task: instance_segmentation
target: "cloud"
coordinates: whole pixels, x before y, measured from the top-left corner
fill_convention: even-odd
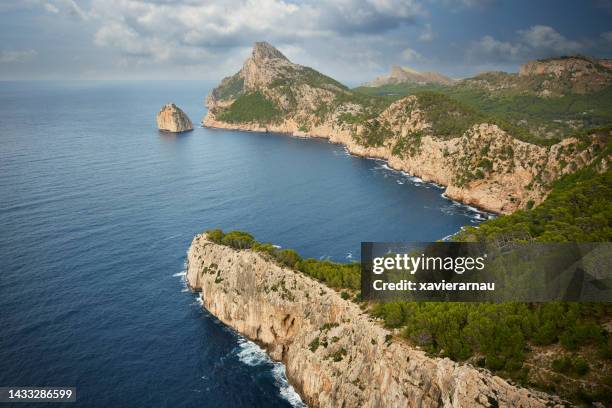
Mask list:
[[[128,25],[120,22],[113,22],[104,26],[97,31],[95,35],[94,44],[101,47],[109,47],[118,51],[124,56],[138,59],[149,58],[158,62],[165,62],[174,60],[179,61],[184,64],[197,63],[209,57],[209,53],[203,48],[190,46],[180,45],[174,41],[155,37],[150,37],[142,36]]]
[[[503,59],[515,60],[521,51],[521,45],[516,45],[509,42],[505,42],[497,40],[489,35],[485,35],[468,50],[469,54],[474,57],[481,57],[494,60]]]
[[[435,34],[432,29],[431,24],[427,23],[426,25],[425,23],[425,29],[421,33],[418,38],[421,41],[426,42],[430,42],[435,38]]]
[[[54,14],[58,14],[60,11],[58,7],[53,4],[49,3],[45,3],[47,4],[44,4],[44,8],[49,12]]]
[[[439,3],[446,8],[456,12],[461,10],[468,9],[472,9],[477,8],[482,9],[491,5],[497,1],[495,0],[430,0],[430,1]]]
[[[551,27],[542,25],[537,25],[525,30],[520,30],[519,33],[521,42],[525,45],[533,50],[544,52],[550,52],[559,54],[568,53],[574,53],[579,51],[584,47],[581,43],[576,41],[572,41],[567,39]]]
[[[418,0],[329,0],[297,2],[278,0],[230,0],[204,3],[191,0],[174,1],[114,0],[91,0],[91,10],[82,13],[87,18],[94,19],[99,23],[94,41],[97,46],[113,49],[124,55],[144,57],[149,56],[157,60],[166,60],[183,55],[212,55],[249,46],[256,40],[266,40],[278,45],[293,45],[304,40],[325,40],[331,37],[353,37],[375,35],[406,25],[415,24],[424,11]],[[62,0],[67,5],[73,0]]]
[[[409,48],[407,48],[402,51],[401,55],[404,60],[408,62],[418,62],[423,60],[423,56],[419,53],[413,49]]]
[[[29,49],[27,50],[20,50],[4,51],[0,51],[0,63],[17,63],[26,62],[32,60],[37,54],[36,50]]]
[[[577,53],[581,52],[589,46],[578,41],[569,40],[550,26],[536,25],[526,29],[517,31],[515,41],[501,41],[489,35],[485,35],[479,40],[471,44],[466,53],[466,57],[469,61],[477,63],[522,62],[529,59],[550,57]]]

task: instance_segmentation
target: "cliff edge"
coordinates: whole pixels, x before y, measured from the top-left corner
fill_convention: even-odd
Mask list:
[[[188,251],[187,281],[192,290],[200,291],[204,307],[224,323],[266,348],[272,358],[285,363],[288,379],[310,407],[532,407],[562,406],[562,402],[556,397],[512,385],[499,377],[466,365],[460,365],[448,359],[433,358],[392,337],[390,332],[361,310],[356,304],[341,298],[339,294],[322,284],[300,273],[280,266],[263,254],[249,250],[239,250],[213,243],[203,234],[195,237]]]

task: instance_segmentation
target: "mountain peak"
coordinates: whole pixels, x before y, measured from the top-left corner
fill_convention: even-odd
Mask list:
[[[420,72],[408,67],[404,67],[397,65],[392,65],[390,74],[387,76],[381,76],[370,82],[365,84],[365,86],[376,87],[391,84],[407,83],[422,84],[435,84],[448,85],[454,82],[451,78],[445,76],[437,72]]]
[[[257,61],[265,60],[270,59],[279,59],[288,61],[288,59],[277,49],[273,46],[267,42],[255,42],[253,46],[252,55],[253,59]]]

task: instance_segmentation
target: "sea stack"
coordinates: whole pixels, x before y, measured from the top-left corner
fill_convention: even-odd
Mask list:
[[[173,103],[169,103],[162,107],[162,108],[158,113],[156,118],[157,126],[159,130],[177,133],[189,131],[193,130],[193,126],[191,121],[187,115]]]

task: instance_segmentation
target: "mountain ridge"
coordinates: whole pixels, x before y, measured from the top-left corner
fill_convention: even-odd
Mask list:
[[[404,67],[397,65],[392,65],[391,70],[389,75],[384,75],[376,78],[372,81],[366,83],[362,86],[371,87],[376,87],[384,85],[403,83],[426,84],[431,84],[450,85],[457,81],[440,73],[435,71],[427,72],[419,72],[408,67]]]
[[[509,213],[538,204],[546,197],[554,180],[596,161],[600,169],[607,169],[609,158],[597,156],[607,142],[610,131],[588,136],[568,137],[556,143],[524,136],[515,128],[442,94],[426,92],[399,98],[375,97],[352,91],[337,81],[310,68],[293,63],[270,49],[270,44],[256,43],[251,55],[237,73],[224,79],[206,98],[208,112],[202,122],[204,126],[220,128],[283,133],[303,137],[321,137],[346,146],[351,154],[387,160],[390,167],[445,186],[447,197],[497,213]],[[265,53],[257,51],[263,46]]]

